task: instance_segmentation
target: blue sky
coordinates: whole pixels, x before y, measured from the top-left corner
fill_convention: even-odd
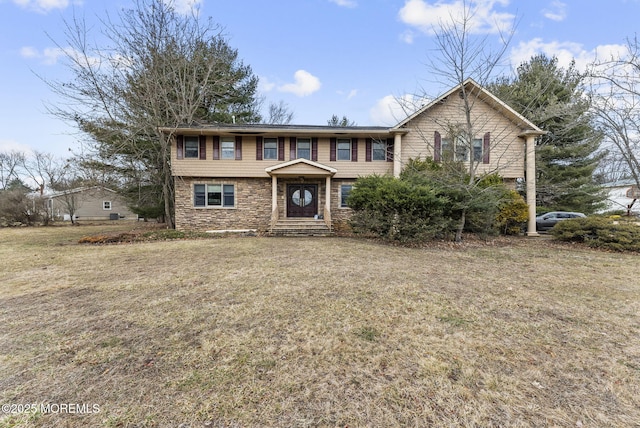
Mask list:
[[[198,6],[202,17],[210,17],[222,26],[231,46],[239,51],[239,56],[261,78],[260,91],[268,102],[285,102],[294,113],[294,124],[324,124],[334,114],[345,115],[359,125],[392,125],[401,119],[402,114],[396,106],[398,98],[412,99],[416,94],[434,96],[449,89],[445,83],[434,81],[426,64],[434,54],[433,25],[461,5],[459,0],[176,0],[176,7],[185,8],[194,3]],[[0,0],[0,150],[38,150],[65,156],[78,148],[79,137],[74,128],[47,113],[46,104],[58,105],[64,101],[56,98],[41,78],[64,81],[70,78],[54,40],[64,48],[63,22],[76,14],[93,23],[108,13],[115,16],[120,9],[132,7],[130,0]],[[640,12],[640,0],[470,0],[480,10],[474,31],[494,39],[496,23],[518,20],[517,28],[506,58],[515,66],[538,52],[557,56],[565,67],[574,58],[578,67],[584,67],[597,53],[602,56],[620,50],[627,37],[634,37]],[[94,27],[89,36],[99,37],[99,27]]]

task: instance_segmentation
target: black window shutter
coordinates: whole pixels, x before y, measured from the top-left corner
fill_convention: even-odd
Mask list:
[[[296,137],[290,137],[290,160],[292,160],[296,159]]]
[[[242,160],[242,136],[236,136],[235,139],[235,160]]]
[[[220,156],[220,137],[218,136],[213,136],[213,159],[215,160],[219,160]]]
[[[263,158],[263,137],[257,135],[256,140],[256,160],[262,160]]]
[[[337,138],[333,137],[331,138],[330,139],[330,161],[336,161],[336,150]]]
[[[199,139],[199,159],[202,160],[206,160],[206,136],[200,134]]]
[[[177,155],[177,159],[183,159],[184,155],[184,136],[182,135],[176,135],[176,141]]]
[[[488,132],[484,135],[483,142],[483,163],[486,164],[490,163],[490,133]]]
[[[357,162],[358,158],[358,139],[356,138],[352,138],[351,141],[351,161],[353,162]]]
[[[372,139],[370,138],[366,138],[365,143],[366,141],[366,162],[371,162],[372,160]]]
[[[285,138],[283,137],[278,137],[278,160],[280,161],[284,161],[285,159],[285,148],[284,150],[285,144]]]
[[[434,131],[434,161],[436,162],[440,162],[441,160],[441,135],[438,131]]]
[[[312,151],[311,155],[312,161],[317,161],[318,159],[318,139],[317,137],[313,137],[312,140]]]

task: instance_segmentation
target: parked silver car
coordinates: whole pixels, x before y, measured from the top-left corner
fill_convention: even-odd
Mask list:
[[[573,212],[557,211],[555,212],[549,212],[542,215],[536,217],[536,229],[539,231],[545,231],[551,229],[557,223],[560,221],[569,219],[573,218],[577,218],[586,217],[586,215],[578,212]]]

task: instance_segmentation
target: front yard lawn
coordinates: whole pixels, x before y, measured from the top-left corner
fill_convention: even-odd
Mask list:
[[[0,414],[0,427],[157,427],[260,427],[457,426],[478,427],[568,427],[637,426],[640,416],[640,287],[636,255],[600,252],[538,239],[517,238],[464,246],[442,245],[431,248],[401,248],[346,238],[278,238],[240,237],[86,245],[76,243],[81,237],[102,234],[105,226],[0,229],[0,405],[46,404],[43,411]],[[62,404],[77,404],[82,412],[59,411]]]

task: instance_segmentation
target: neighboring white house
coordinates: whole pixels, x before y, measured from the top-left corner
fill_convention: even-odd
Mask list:
[[[634,189],[636,189],[635,196],[639,196],[635,185],[635,181],[631,180],[623,180],[618,182],[606,183],[603,187],[608,190],[608,196],[606,201],[606,208],[600,212],[626,210],[630,209],[632,214],[640,215],[640,199],[634,199]]]
[[[62,220],[67,221],[71,220],[71,216],[76,220],[116,220],[123,219],[132,220],[137,220],[138,216],[132,212],[128,208],[125,200],[113,190],[105,187],[97,186],[91,187],[82,187],[65,191],[54,193],[48,196],[48,210],[54,220]]]

